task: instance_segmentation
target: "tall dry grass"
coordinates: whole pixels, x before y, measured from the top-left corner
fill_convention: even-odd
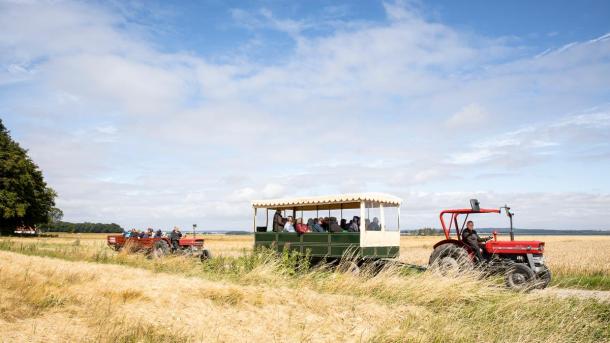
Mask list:
[[[468,341],[598,342],[610,339],[610,305],[591,300],[561,299],[551,296],[510,292],[470,275],[456,278],[446,278],[430,273],[402,275],[399,270],[391,268],[375,275],[332,272],[326,269],[296,270],[293,261],[263,257],[240,272],[238,277],[216,280],[206,278],[211,272],[196,277],[162,273],[124,266],[57,260],[0,251],[0,337],[9,341],[99,341],[103,342],[270,341],[419,341],[423,342]]]
[[[547,263],[553,274],[553,285],[563,287],[610,290],[610,236],[520,236],[516,239],[535,240],[541,240],[546,242],[545,254]],[[105,234],[60,234],[59,238],[11,238],[10,241],[14,244],[34,245],[38,256],[45,250],[49,256],[59,255],[56,257],[67,256],[74,260],[86,259],[91,260],[91,254],[99,262],[112,254],[106,247]],[[238,257],[251,252],[253,244],[252,236],[208,235],[201,235],[206,241],[206,245],[216,257]],[[400,260],[411,263],[426,265],[433,246],[441,237],[421,237],[401,237],[401,253]],[[3,241],[7,242],[5,237],[0,242],[0,249]],[[119,263],[130,263],[119,259]]]

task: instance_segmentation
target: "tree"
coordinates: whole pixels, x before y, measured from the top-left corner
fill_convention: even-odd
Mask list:
[[[49,223],[55,223],[59,222],[63,219],[63,215],[64,215],[62,210],[56,207],[53,207],[49,212]]]
[[[48,187],[39,168],[28,156],[26,150],[20,147],[18,143],[14,141],[0,119],[0,234],[11,234],[16,227],[22,225],[31,226],[48,222],[51,216],[51,211],[55,205],[54,201],[56,194],[54,190]]]

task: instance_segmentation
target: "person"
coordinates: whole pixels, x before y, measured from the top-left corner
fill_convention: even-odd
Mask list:
[[[329,220],[329,231],[335,233],[342,232],[342,230],[338,222],[337,221],[336,217],[330,217]]]
[[[342,218],[340,222],[340,225],[341,229],[347,231],[348,229],[348,227],[347,220]]]
[[[359,227],[360,219],[358,216],[354,216],[350,225],[348,229],[349,232],[359,232]]]
[[[379,219],[376,217],[374,217],[372,222],[368,225],[367,230],[374,231],[380,231],[381,229],[380,225],[379,224]]]
[[[479,242],[485,241],[485,239],[480,238],[477,233],[474,229],[474,225],[473,221],[468,221],[466,225],[466,229],[462,233],[462,241],[472,249],[477,258],[477,262],[481,263],[484,259],[481,253],[481,249],[479,246]]]
[[[324,217],[322,220],[322,226],[325,231],[330,231],[330,222],[329,217]]]
[[[284,225],[283,231],[286,232],[295,232],[295,230],[293,222],[293,218],[292,216],[288,216],[288,218],[285,224]]]
[[[284,228],[285,222],[283,217],[282,216],[280,209],[276,209],[273,220],[273,232],[282,232]]]
[[[307,225],[310,232],[314,232],[315,231],[314,228],[314,223],[315,225],[314,219],[310,218],[307,221]]]
[[[155,233],[154,238],[161,238],[163,234],[161,230],[159,228]]]
[[[153,229],[149,227],[147,230],[148,239],[149,238],[153,238],[154,236],[154,231]]]
[[[139,238],[139,234],[137,229],[133,228],[131,231],[130,236],[132,238]]]
[[[322,218],[317,218],[313,220],[313,223],[311,231],[314,232],[324,232],[324,230],[322,226]]]
[[[177,251],[179,248],[179,241],[182,236],[182,235],[178,227],[174,227],[171,233],[170,232],[170,237],[171,247],[173,252]]]
[[[302,234],[303,233],[310,232],[309,226],[305,224],[303,224],[303,218],[297,218],[295,229],[295,231]]]
[[[140,231],[139,238],[141,239],[145,238],[149,238],[147,231],[142,231],[141,233]]]

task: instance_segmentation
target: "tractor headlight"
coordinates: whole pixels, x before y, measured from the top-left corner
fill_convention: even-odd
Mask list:
[[[543,265],[544,263],[544,256],[540,255],[538,256],[533,256],[533,258],[532,258],[534,263],[537,264]]]

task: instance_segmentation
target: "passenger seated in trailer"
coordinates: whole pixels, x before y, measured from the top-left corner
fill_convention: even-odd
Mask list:
[[[154,238],[161,238],[163,235],[162,231],[159,228],[155,233]]]
[[[304,224],[303,223],[303,219],[301,218],[297,218],[295,229],[296,232],[299,233],[305,233],[310,231],[308,225]]]
[[[379,219],[376,217],[374,217],[372,222],[368,225],[367,230],[374,231],[380,231],[381,229],[379,222]]]
[[[354,216],[350,225],[348,229],[349,232],[359,232],[359,227],[360,219],[358,216]]]
[[[288,218],[285,224],[284,225],[283,231],[286,232],[295,232],[293,216],[288,216]]]
[[[342,230],[340,226],[337,221],[336,217],[330,217],[329,222],[329,231],[335,233],[342,232]]]
[[[310,218],[307,221],[308,230],[311,232],[314,232],[314,219]]]
[[[273,224],[272,231],[275,232],[282,232],[284,229],[285,224],[285,220],[282,216],[281,211],[280,209],[276,209],[273,220]]]
[[[318,218],[314,221],[313,230],[315,232],[325,232],[325,231],[322,225],[323,224],[323,220],[322,218]]]
[[[341,219],[340,224],[342,230],[346,231],[348,230],[348,226],[347,221],[346,219]]]

